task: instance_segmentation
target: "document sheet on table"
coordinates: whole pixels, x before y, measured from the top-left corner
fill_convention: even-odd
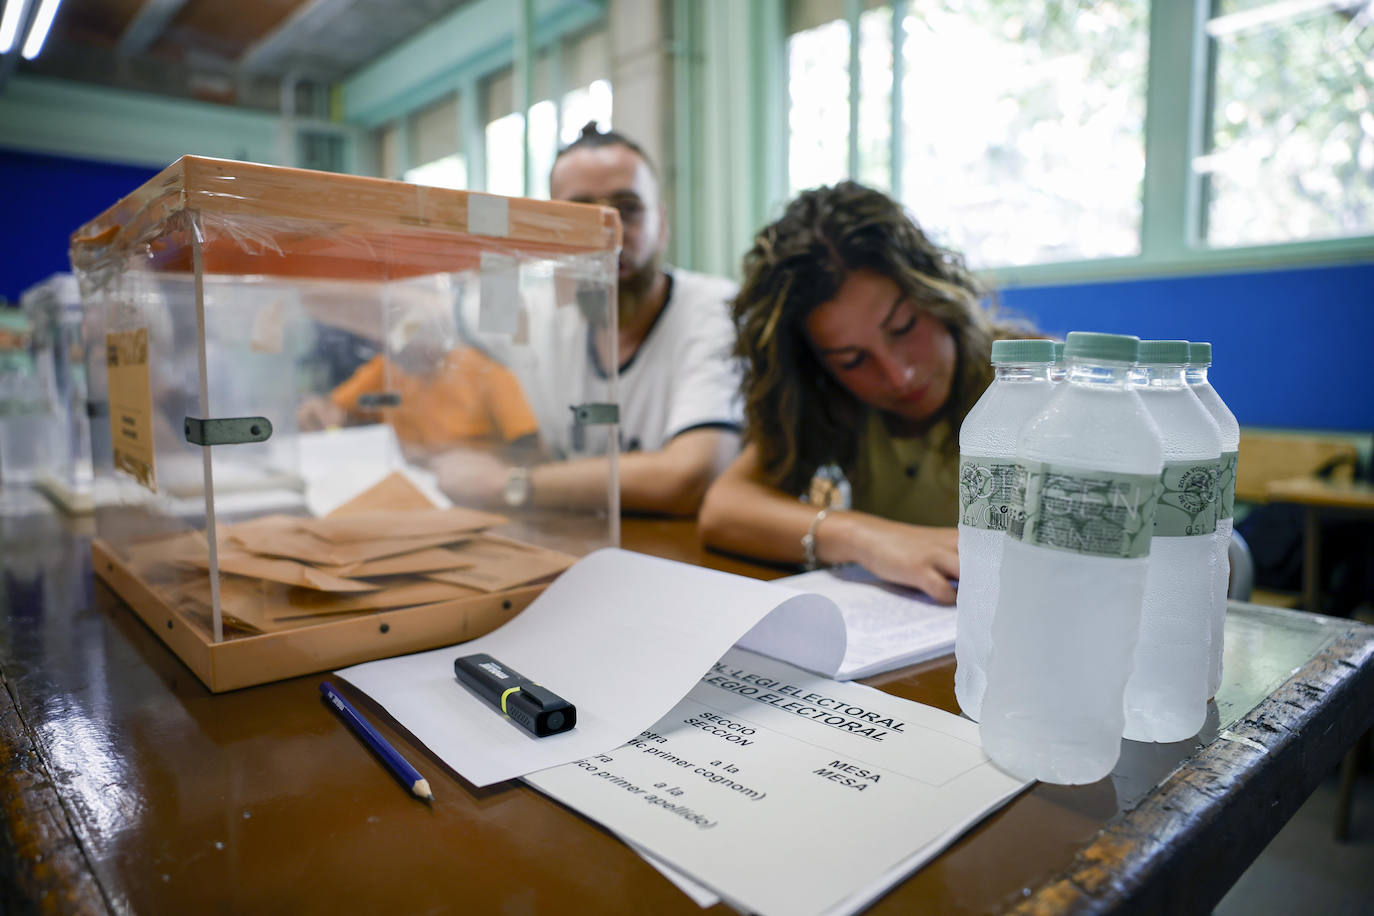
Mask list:
[[[861,909],[1029,784],[999,771],[983,753],[974,722],[860,685],[833,681],[741,649],[732,649],[719,661],[666,716],[621,747],[524,777],[534,787],[600,823],[649,856],[701,883],[741,910],[766,914],[845,914]]]
[[[759,581],[607,547],[592,554],[566,571],[522,613],[494,632],[457,646],[361,664],[335,672],[371,697],[442,760],[478,787],[575,760],[618,745],[652,724],[685,695],[715,660],[766,615],[784,632],[806,634],[789,656],[814,671],[834,671],[844,654],[844,622],[831,600]],[[577,706],[576,728],[539,739],[518,728],[455,681],[454,658],[485,652]]]
[[[844,622],[846,646],[843,660],[832,675],[837,680],[859,679],[953,652],[956,635],[957,613],[955,607],[939,605],[922,592],[883,581],[857,565],[844,565],[773,580],[774,584],[806,593],[823,595],[835,603]],[[768,624],[767,619],[740,642],[740,646],[773,657],[790,658],[775,651],[775,643],[759,642]]]

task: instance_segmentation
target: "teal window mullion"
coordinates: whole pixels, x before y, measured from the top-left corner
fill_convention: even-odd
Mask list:
[[[484,113],[485,105],[478,80],[474,76],[464,81],[459,90],[461,125],[461,131],[468,175],[468,188],[474,190],[485,190],[486,186]]]
[[[396,123],[397,149],[396,175],[386,177],[400,179],[413,167],[412,156],[412,116],[408,114],[399,119]]]
[[[522,166],[521,194],[528,197],[532,184],[532,160],[530,144],[530,110],[532,102],[533,60],[533,37],[534,23],[533,0],[519,0],[515,7],[517,16],[514,69],[515,77],[514,107],[520,112],[522,120],[521,146]]]
[[[673,82],[674,112],[673,212],[676,219],[676,229],[672,238],[675,262],[686,267],[700,269],[695,254],[695,184],[694,175],[698,152],[694,139],[696,135],[696,107],[700,98],[699,86],[695,82],[694,4],[681,0],[673,3]]]
[[[555,39],[549,47],[548,70],[549,94],[555,110],[554,153],[560,147],[564,124],[564,114],[563,97],[565,93],[566,77],[564,70],[564,40],[560,37]]]
[[[904,131],[902,86],[904,74],[905,23],[908,5],[907,0],[892,0],[892,83],[890,93],[890,193],[894,200],[901,201],[903,193],[903,147]]]
[[[1211,0],[1187,2],[1153,2],[1150,11],[1145,127],[1145,164],[1142,184],[1141,255],[1145,260],[1170,260],[1186,255],[1197,236],[1199,194],[1191,162],[1201,147],[1199,112],[1206,99],[1205,23]]]

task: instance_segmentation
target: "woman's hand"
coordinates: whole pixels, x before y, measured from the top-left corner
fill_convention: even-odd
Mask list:
[[[835,544],[837,554],[852,552],[852,559],[881,579],[919,589],[939,603],[954,604],[955,592],[949,580],[958,579],[959,569],[957,547],[958,533],[956,528],[914,526],[862,513],[844,513],[822,521],[817,530],[819,553],[822,559],[827,559],[827,540],[849,539],[851,551],[845,551],[841,545]],[[838,522],[830,533],[833,537],[827,538],[826,527]]]
[[[957,529],[909,525],[860,511],[832,510],[814,529],[817,560],[829,564],[857,563],[882,579],[922,590],[938,603],[952,604],[956,596],[949,580],[958,578]],[[699,531],[706,545],[731,552],[775,562],[798,563],[803,559],[802,537],[812,530],[817,514],[816,508],[768,484],[758,463],[757,447],[750,444],[710,488],[699,518]]]

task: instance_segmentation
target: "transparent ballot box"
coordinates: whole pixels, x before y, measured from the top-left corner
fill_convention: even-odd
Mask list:
[[[83,300],[96,487],[114,494],[96,505],[95,569],[212,690],[224,690],[473,638],[507,621],[580,554],[619,542],[615,283],[621,227],[614,209],[429,188],[381,180],[186,156],[74,233],[70,253]]]
[[[71,273],[57,273],[24,291],[19,301],[32,329],[32,349],[36,375],[44,387],[45,417],[41,431],[29,440],[33,482],[68,512],[87,513],[93,508],[93,470],[83,334],[83,312],[76,279]]]
[[[0,485],[25,487],[34,483],[42,470],[51,465],[59,449],[58,404],[53,358],[41,320],[30,308],[14,309],[0,308]]]

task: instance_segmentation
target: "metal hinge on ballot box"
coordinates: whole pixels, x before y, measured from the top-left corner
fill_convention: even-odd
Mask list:
[[[619,411],[618,404],[610,403],[590,403],[569,406],[573,413],[572,438],[572,448],[578,452],[585,448],[585,427],[596,425],[613,425],[619,423]]]
[[[387,391],[359,394],[356,400],[359,407],[366,410],[377,410],[383,408],[397,407],[403,402],[400,392]]]
[[[184,420],[185,437],[188,442],[203,446],[213,446],[266,441],[272,435],[273,429],[271,422],[264,417],[220,418],[198,418],[186,416]]]

